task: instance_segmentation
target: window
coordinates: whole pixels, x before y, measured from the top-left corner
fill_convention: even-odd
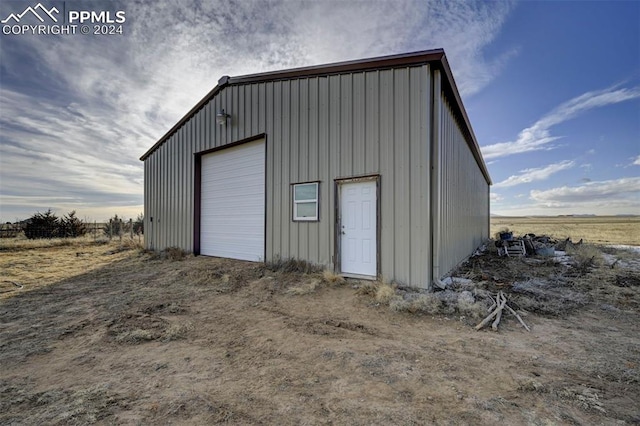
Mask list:
[[[319,182],[311,182],[313,183],[293,184],[293,221],[318,221],[318,206],[319,186]]]

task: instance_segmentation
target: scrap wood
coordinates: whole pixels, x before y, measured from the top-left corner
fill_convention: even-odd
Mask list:
[[[492,302],[492,305],[488,308],[488,312],[492,312],[497,306],[497,303],[490,294],[489,297]]]
[[[499,323],[500,323],[502,312],[506,304],[506,298],[502,292],[498,292],[498,298],[500,303],[498,307],[498,312],[494,321],[492,324],[492,330],[497,331]]]
[[[504,306],[516,317],[526,330],[530,332],[531,331],[530,329],[522,319],[510,306],[506,305]]]
[[[522,319],[507,303],[506,297],[502,291],[499,291],[495,299],[491,296],[489,296],[493,303],[489,309],[490,313],[485,319],[476,326],[476,330],[480,330],[493,320],[492,327],[493,331],[497,331],[501,318],[503,309],[507,308],[506,309],[515,316],[527,331],[531,331],[530,329]]]
[[[476,330],[479,330],[489,323],[504,307],[504,306],[500,297],[501,292],[499,292],[497,298],[500,302],[495,310],[486,317],[481,323],[476,326]]]

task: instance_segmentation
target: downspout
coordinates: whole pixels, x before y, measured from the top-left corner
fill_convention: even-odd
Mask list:
[[[441,139],[440,134],[441,100],[441,70],[434,69],[433,74],[431,96],[432,100],[431,131],[431,139],[430,143],[431,153],[431,182],[430,191],[431,219],[430,223],[431,229],[431,263],[432,267],[431,276],[431,287],[436,286],[442,288],[444,287],[440,281],[440,257],[441,235],[441,208],[440,204],[442,199],[441,193],[440,176],[440,143]]]

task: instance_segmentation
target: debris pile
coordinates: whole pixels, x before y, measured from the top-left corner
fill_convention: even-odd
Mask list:
[[[514,238],[513,233],[507,230],[503,230],[496,235],[495,245],[498,250],[498,256],[517,257],[531,256],[535,255],[549,257],[555,256],[556,250],[560,251],[564,251],[567,246],[578,246],[582,244],[582,239],[577,243],[573,243],[569,237],[563,241],[558,241],[546,235],[538,236],[532,233],[525,234],[524,236]]]

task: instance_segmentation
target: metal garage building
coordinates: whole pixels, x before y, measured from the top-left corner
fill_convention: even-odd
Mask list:
[[[382,278],[425,289],[465,258],[488,237],[490,178],[443,50],[439,49],[398,55],[220,79],[217,85],[140,159],[144,161],[145,245],[155,251],[174,246],[199,254],[257,261],[296,258],[320,264],[348,276]]]

